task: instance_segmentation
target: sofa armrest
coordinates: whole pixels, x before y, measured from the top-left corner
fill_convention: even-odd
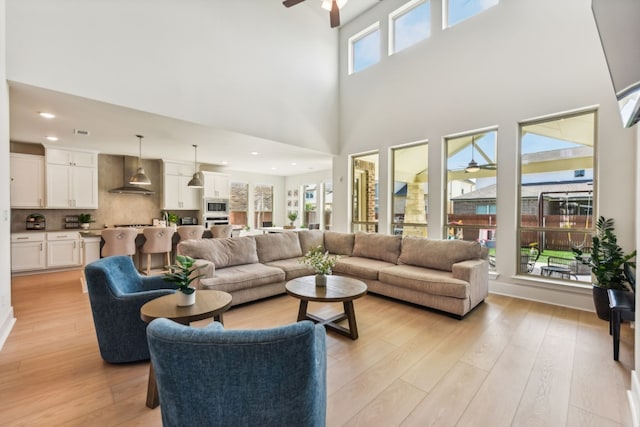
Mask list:
[[[452,265],[452,273],[454,278],[468,282],[470,285],[470,297],[472,306],[474,306],[486,298],[488,294],[488,261],[483,259],[475,259],[459,262]]]
[[[215,273],[215,266],[213,262],[203,259],[195,259],[195,266],[204,266],[196,270],[193,274],[203,276],[200,278],[196,278],[191,284],[191,288],[192,287],[196,289],[201,289],[200,282],[201,278],[210,278],[214,277]]]

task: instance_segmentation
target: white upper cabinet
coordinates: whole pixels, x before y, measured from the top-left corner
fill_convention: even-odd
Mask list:
[[[12,208],[41,208],[45,207],[44,193],[45,183],[45,162],[43,156],[10,153],[10,203]]]
[[[189,164],[176,162],[163,161],[164,173],[163,200],[163,210],[199,210],[201,194],[200,189],[191,188],[187,186],[195,171],[193,164]]]
[[[68,150],[53,148],[46,148],[46,182],[47,208],[63,208],[98,209],[98,166],[97,153],[91,152]]]
[[[204,183],[203,198],[209,198],[230,199],[230,180],[229,175],[225,174],[210,172],[201,172],[204,176]]]

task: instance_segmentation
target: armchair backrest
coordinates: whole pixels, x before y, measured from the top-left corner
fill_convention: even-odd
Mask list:
[[[87,275],[94,280],[87,280],[87,284],[90,296],[109,293],[114,296],[118,297],[127,294],[140,291],[142,287],[142,277],[136,269],[130,256],[110,256],[112,257],[103,258],[88,264],[85,269]]]
[[[225,330],[220,323],[215,322],[203,328],[192,328],[164,319],[156,319],[149,324],[147,331],[150,352],[158,387],[164,426],[189,425],[205,425],[324,426],[326,414],[326,335],[323,327],[306,321],[270,329],[250,330]]]

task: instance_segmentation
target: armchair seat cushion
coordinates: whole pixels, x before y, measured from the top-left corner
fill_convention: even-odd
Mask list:
[[[214,277],[201,279],[200,284],[201,288],[206,289],[220,290],[226,292],[232,292],[285,281],[285,272],[281,269],[257,263],[251,264],[239,265],[231,267],[216,269]]]

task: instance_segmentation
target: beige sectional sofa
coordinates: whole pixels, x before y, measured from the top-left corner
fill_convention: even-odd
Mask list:
[[[313,274],[313,270],[298,261],[312,247],[321,246],[331,253],[340,256],[333,274],[357,278],[366,283],[370,292],[440,310],[461,318],[482,301],[488,295],[488,260],[479,243],[456,240],[434,240],[416,237],[405,237],[368,233],[344,233],[316,230],[279,233],[221,239],[185,240],[178,245],[178,253],[196,258],[197,263],[205,266],[201,272],[205,276],[195,283],[198,288],[221,290],[232,294],[234,305],[284,293],[286,282],[294,278]]]

